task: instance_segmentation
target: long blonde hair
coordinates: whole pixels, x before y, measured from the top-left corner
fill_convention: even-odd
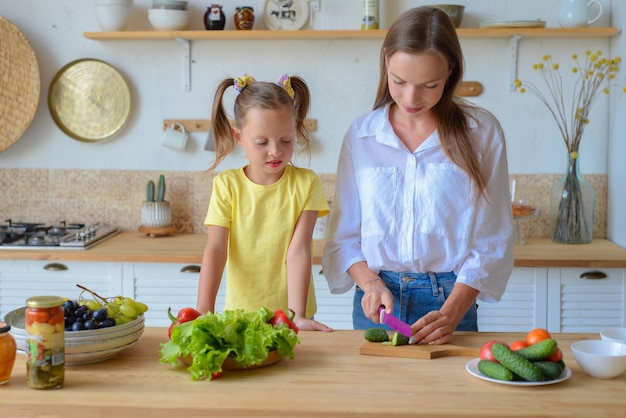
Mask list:
[[[457,165],[469,175],[480,195],[484,196],[487,181],[480,165],[480,160],[474,138],[469,128],[464,108],[468,103],[455,96],[455,92],[462,80],[464,68],[463,54],[454,25],[446,13],[439,9],[430,7],[417,7],[404,12],[390,27],[382,45],[380,57],[380,76],[374,110],[393,102],[388,86],[387,59],[399,51],[411,54],[434,52],[447,60],[451,73],[446,82],[442,96],[438,103],[433,107],[437,128],[445,154]]]
[[[302,150],[310,157],[310,145],[309,132],[305,123],[309,111],[310,101],[310,93],[308,87],[302,78],[293,75],[289,78],[294,94],[292,99],[287,90],[277,83],[255,81],[243,87],[234,102],[234,125],[240,128],[245,125],[247,112],[252,108],[269,109],[276,109],[280,107],[285,107],[291,109],[296,122],[297,142]],[[236,78],[226,78],[219,83],[214,98],[212,112],[212,127],[215,140],[216,157],[212,164],[207,171],[212,172],[226,156],[232,152],[235,146],[235,142],[231,130],[231,126],[223,105],[223,97],[226,90],[235,85]]]

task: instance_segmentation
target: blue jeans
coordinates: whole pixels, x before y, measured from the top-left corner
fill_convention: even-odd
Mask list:
[[[378,274],[394,297],[394,310],[393,315],[411,325],[430,311],[439,310],[452,291],[456,281],[456,276],[453,272],[445,273],[399,273],[387,271],[382,271]],[[388,326],[374,322],[364,315],[361,303],[364,293],[360,287],[356,286],[353,307],[353,329],[358,330],[363,330],[374,327],[384,327],[391,330]],[[473,304],[457,326],[456,331],[478,331],[477,322],[477,305]]]

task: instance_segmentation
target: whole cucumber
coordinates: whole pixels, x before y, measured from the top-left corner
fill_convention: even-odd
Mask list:
[[[564,369],[560,364],[556,362],[546,361],[538,361],[531,363],[540,369],[549,380],[554,380],[560,377]]]
[[[553,339],[546,339],[539,342],[524,348],[516,351],[520,355],[530,361],[538,361],[543,360],[551,356],[556,352],[557,348],[557,342]]]
[[[492,345],[492,353],[496,360],[516,375],[527,381],[533,382],[544,381],[544,374],[539,368],[523,357],[502,344],[498,343]]]
[[[488,360],[480,360],[478,363],[478,368],[483,374],[487,376],[498,380],[509,381],[513,380],[513,373],[509,369],[502,365],[498,363]]]
[[[386,329],[379,327],[373,327],[375,328],[370,328],[365,331],[364,336],[365,339],[371,342],[384,342],[389,341],[389,337]]]

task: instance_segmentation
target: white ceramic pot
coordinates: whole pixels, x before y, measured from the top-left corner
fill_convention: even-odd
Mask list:
[[[106,32],[113,31],[123,31],[127,28],[131,18],[134,0],[95,0],[95,5],[96,17],[101,30]]]
[[[172,215],[169,201],[162,201],[158,202],[154,201],[145,201],[143,204],[141,215],[142,226],[150,228],[165,227],[172,224]]]

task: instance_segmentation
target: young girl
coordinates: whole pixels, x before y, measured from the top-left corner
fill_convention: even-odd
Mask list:
[[[309,110],[310,94],[307,86],[301,78],[283,75],[277,83],[255,81],[252,77],[245,75],[236,79],[229,78],[222,81],[217,88],[213,104],[212,118],[216,149],[216,159],[208,171],[213,171],[236,144],[243,148],[249,163],[242,168],[225,170],[214,177],[212,193],[205,224],[208,228],[208,238],[203,257],[198,290],[197,309],[203,313],[214,311],[217,292],[226,265],[226,310],[241,309],[252,311],[264,306],[270,309],[292,309],[295,314],[294,320],[299,329],[331,331],[329,327],[312,319],[316,311],[315,295],[312,278],[312,236],[316,219],[327,214],[329,210],[318,176],[311,170],[290,165],[296,143],[309,153],[309,141],[305,118]],[[223,105],[223,94],[232,87],[238,93],[234,105],[234,123],[231,127]]]

